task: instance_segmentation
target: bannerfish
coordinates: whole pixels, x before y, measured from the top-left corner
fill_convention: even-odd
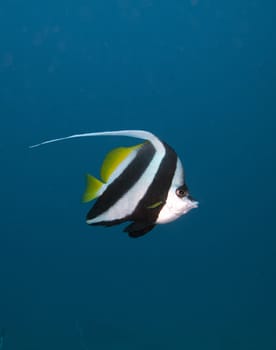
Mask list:
[[[84,203],[96,199],[95,203],[86,216],[86,224],[93,225],[113,226],[126,222],[132,222],[123,230],[131,237],[135,238],[144,235],[153,229],[156,224],[164,224],[175,220],[198,206],[198,202],[191,197],[184,179],[184,171],[181,162],[173,148],[148,131],[140,130],[123,130],[119,131],[111,131],[77,134],[61,138],[49,140],[29,147],[32,148],[46,144],[74,138],[101,136],[127,136],[144,140],[144,142],[130,147],[121,147],[114,149],[107,154],[103,162],[100,173],[100,180],[88,174],[86,178],[87,186],[82,198]]]

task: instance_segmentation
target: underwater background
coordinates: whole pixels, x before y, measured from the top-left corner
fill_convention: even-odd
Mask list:
[[[275,189],[276,73],[275,4],[258,0],[211,1],[207,0],[127,0],[11,1],[0,2],[0,195],[0,350],[26,350],[185,349],[189,350],[276,349],[276,258]],[[84,175],[88,172],[97,176],[105,154],[114,147],[137,144],[137,140],[121,137],[78,139],[31,149],[27,146],[49,139],[77,133],[122,129],[145,129],[154,133],[173,147],[183,162],[187,182],[192,196],[200,202],[199,208],[171,223],[159,226],[140,239],[130,239],[122,230],[125,225],[108,228],[86,226],[85,217],[92,204],[82,204],[80,200],[85,186]]]

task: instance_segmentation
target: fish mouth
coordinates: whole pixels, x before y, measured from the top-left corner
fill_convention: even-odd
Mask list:
[[[198,207],[199,203],[198,201],[192,200],[188,199],[190,200],[187,200],[186,204],[182,211],[182,215],[187,213],[191,210]]]
[[[193,208],[198,208],[199,204],[199,202],[194,200],[192,200],[190,204],[190,208],[192,209]]]

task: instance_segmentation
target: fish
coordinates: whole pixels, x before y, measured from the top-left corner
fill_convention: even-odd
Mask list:
[[[75,138],[103,136],[125,136],[143,140],[143,142],[129,147],[119,147],[112,150],[107,154],[102,164],[99,179],[89,174],[86,175],[86,189],[81,200],[85,203],[96,200],[88,212],[86,218],[86,223],[93,226],[100,225],[108,227],[128,222],[131,223],[122,230],[130,237],[137,238],[149,233],[156,225],[172,222],[193,209],[198,207],[198,201],[192,198],[190,194],[184,178],[184,171],[181,161],[173,148],[149,131],[141,130],[121,130],[117,131],[109,131],[82,133],[45,141],[28,147],[33,148],[43,145]]]

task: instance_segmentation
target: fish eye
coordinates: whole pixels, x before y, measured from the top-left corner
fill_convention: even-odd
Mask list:
[[[181,198],[182,198],[188,195],[188,189],[186,185],[184,185],[176,189],[176,195]]]

